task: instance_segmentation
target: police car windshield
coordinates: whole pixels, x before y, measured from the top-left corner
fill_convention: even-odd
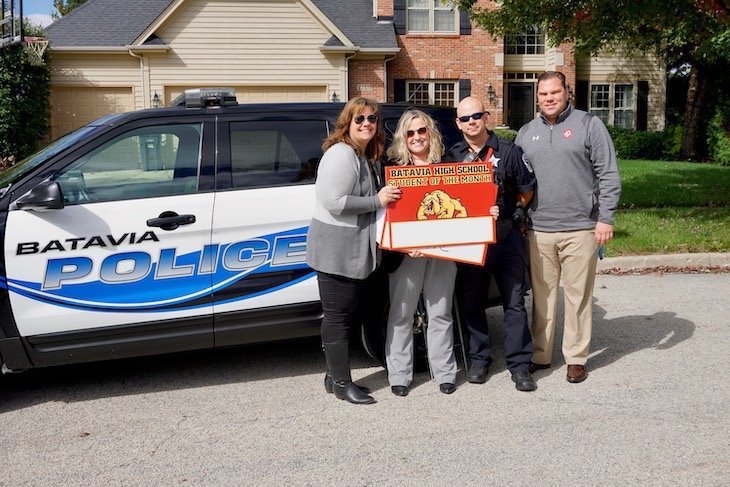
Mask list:
[[[100,127],[95,125],[87,125],[58,139],[43,149],[20,161],[8,169],[0,174],[0,197],[4,196],[12,183],[31,171],[36,167],[45,161],[53,157],[83,138],[88,137],[91,133],[100,129]]]

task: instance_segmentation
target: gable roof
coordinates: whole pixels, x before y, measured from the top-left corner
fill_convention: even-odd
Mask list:
[[[175,0],[89,0],[45,29],[46,35],[51,41],[51,48],[91,48],[96,47],[119,48],[132,45],[165,11]],[[309,0],[319,11],[346,36],[348,41],[361,50],[374,51],[392,51],[398,48],[393,24],[380,22],[374,17],[372,0]],[[325,43],[326,47],[344,47],[343,41],[334,35]],[[164,41],[152,35],[144,44],[164,45]]]
[[[51,40],[51,48],[58,47],[124,47],[132,44],[137,38],[174,0],[89,0],[68,14],[54,22],[45,29],[46,36]]]

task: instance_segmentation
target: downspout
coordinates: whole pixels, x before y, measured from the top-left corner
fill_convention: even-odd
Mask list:
[[[388,78],[387,63],[395,59],[397,55],[393,55],[393,56],[385,58],[384,61],[384,98],[383,102],[388,104]]]
[[[347,102],[349,99],[349,59],[355,56],[355,52],[349,55],[345,55],[345,81],[344,94],[343,101]]]
[[[140,69],[141,86],[143,93],[142,95],[143,99],[143,108],[149,108],[148,103],[150,99],[149,91],[149,87],[146,87],[145,79],[144,70],[143,56],[134,53],[130,47],[127,52],[133,57],[139,59]]]

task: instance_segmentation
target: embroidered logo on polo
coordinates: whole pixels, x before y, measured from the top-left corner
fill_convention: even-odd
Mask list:
[[[563,138],[566,139],[571,139],[573,134],[572,133],[572,129],[566,129],[563,133]]]

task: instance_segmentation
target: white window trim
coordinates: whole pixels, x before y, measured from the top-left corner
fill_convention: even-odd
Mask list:
[[[410,88],[412,84],[424,84],[428,86],[428,104],[435,105],[435,89],[437,83],[444,83],[452,85],[454,90],[454,103],[452,106],[456,107],[460,98],[458,81],[452,80],[431,79],[427,80],[422,80],[415,79],[406,81],[406,101],[411,102],[411,97],[413,93],[411,92]]]
[[[609,86],[608,109],[608,116],[607,125],[615,126],[615,113],[617,110],[615,106],[616,92],[616,86],[618,85],[623,86],[628,85],[632,86],[631,103],[629,107],[617,109],[620,111],[629,110],[633,111],[633,117],[631,129],[635,129],[637,121],[636,119],[638,90],[636,82],[626,81],[615,82],[593,82],[589,83],[588,96],[589,112],[593,112],[595,110],[605,110],[605,108],[600,108],[592,106],[592,92],[593,86]]]
[[[503,47],[505,55],[514,56],[544,56],[547,45],[547,33],[539,27],[537,32],[523,32],[516,35],[532,36],[538,34],[538,33],[542,35],[542,44],[534,43],[527,43],[527,42],[520,44],[515,43],[513,44],[508,44],[508,40],[517,36],[505,36],[503,39]],[[527,53],[508,53],[508,45],[516,47],[524,47],[526,52],[528,46],[531,47],[535,47],[536,52],[539,48],[542,52],[537,52],[529,54]]]
[[[406,0],[406,29],[408,34],[427,34],[444,35],[459,34],[459,11],[451,1],[442,4],[442,7],[437,10],[451,10],[454,15],[454,19],[453,30],[447,31],[436,31],[434,26],[435,24],[435,7],[430,4],[428,8],[429,12],[429,30],[411,30],[409,26],[409,21],[410,11],[416,8],[410,7],[410,1]],[[416,10],[425,10],[425,8],[419,8]]]

